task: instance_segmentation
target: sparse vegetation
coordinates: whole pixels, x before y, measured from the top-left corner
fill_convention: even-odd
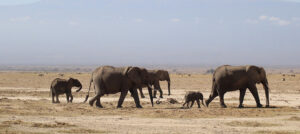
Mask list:
[[[103,133],[108,133],[105,131],[97,130],[89,129],[85,129],[81,128],[79,129],[75,129],[65,130],[61,130],[58,132],[67,133],[72,133],[70,134],[79,133],[81,134],[86,133],[98,133],[96,134]]]
[[[31,127],[32,125],[32,127],[45,128],[61,128],[64,127],[62,128],[69,127],[75,127],[75,125],[63,122],[57,122],[57,120],[54,124],[52,123],[32,123]]]
[[[299,124],[299,103],[294,104],[295,100],[291,94],[299,94],[299,88],[294,85],[299,83],[300,78],[296,77],[294,78],[286,76],[287,82],[281,82],[282,74],[274,74],[267,76],[270,78],[269,82],[272,87],[272,101],[271,105],[277,107],[269,108],[256,108],[255,104],[250,104],[249,101],[253,102],[253,96],[247,91],[243,109],[237,108],[239,100],[238,95],[228,95],[226,100],[228,108],[220,108],[218,100],[213,101],[207,109],[206,107],[187,109],[182,109],[182,100],[186,90],[202,90],[207,100],[211,86],[211,75],[192,74],[193,77],[188,77],[188,72],[182,75],[171,74],[172,85],[171,96],[166,96],[166,98],[160,99],[161,103],[152,107],[149,101],[149,97],[144,99],[140,99],[143,109],[136,109],[132,98],[129,93],[121,109],[116,109],[117,99],[121,94],[108,95],[103,97],[103,109],[91,107],[86,103],[80,103],[86,94],[86,89],[74,94],[75,103],[68,103],[62,98],[60,104],[52,104],[49,94],[49,84],[53,79],[58,77],[58,73],[49,73],[42,78],[37,75],[40,73],[2,72],[0,76],[1,83],[0,87],[0,133],[30,133],[38,133],[42,132],[49,133],[119,133],[120,131],[136,133],[143,131],[146,133],[169,133],[169,129],[176,130],[176,133],[185,133],[198,131],[213,132],[212,127],[219,126],[213,129],[224,129],[227,133],[233,126],[237,133],[247,127],[255,128],[249,130],[249,133],[297,133],[300,129],[295,129],[296,131],[281,131],[282,125],[287,125],[283,122],[296,125]],[[65,76],[72,76],[81,80],[84,88],[87,88],[91,77],[90,73],[65,73],[64,71]],[[160,88],[167,93],[167,84],[163,81]],[[154,128],[166,125],[166,121],[168,126],[151,132],[149,128]],[[170,98],[178,101],[178,103],[172,104]],[[136,126],[129,130],[124,126]],[[288,103],[281,101],[288,97]],[[282,116],[289,116],[289,118],[282,119]],[[181,126],[182,123],[191,123],[186,125]],[[282,104],[287,105],[294,105],[292,106],[281,106]],[[269,131],[262,129],[267,127]],[[115,124],[113,125],[104,125],[102,124]],[[33,121],[28,119],[33,117]],[[252,119],[247,121],[245,118]],[[258,91],[263,92],[260,88]],[[229,125],[226,123],[234,123]]]
[[[296,116],[293,116],[291,117],[287,120],[294,121],[300,121],[300,117]]]
[[[215,70],[213,69],[209,69],[204,73],[207,74],[213,74]]]
[[[252,134],[299,134],[300,132],[300,131],[269,131],[266,130],[262,131],[257,131]]]
[[[280,124],[265,123],[254,121],[234,121],[226,123],[226,125],[236,127],[268,127],[277,126]]]

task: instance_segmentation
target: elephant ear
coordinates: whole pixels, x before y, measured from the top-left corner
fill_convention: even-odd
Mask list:
[[[262,72],[260,68],[256,66],[247,66],[246,71],[247,72],[249,76],[253,81],[254,82],[256,83],[261,82]]]
[[[121,73],[125,76],[127,76],[127,73],[129,70],[130,69],[133,67],[129,66],[127,67],[126,67],[124,71]]]
[[[132,81],[137,85],[140,85],[142,82],[140,72],[141,74],[141,70],[137,67],[127,67],[124,72],[126,72],[125,75]]]

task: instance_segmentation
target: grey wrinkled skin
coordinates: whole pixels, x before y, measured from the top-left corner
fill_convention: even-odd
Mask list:
[[[256,84],[262,83],[265,91],[266,101],[266,107],[269,107],[269,87],[268,82],[264,68],[251,65],[243,66],[237,66],[223,65],[225,66],[221,66],[216,69],[213,75],[212,85],[212,89],[211,93],[209,97],[206,101],[206,106],[208,106],[211,101],[216,97],[219,96],[220,98],[220,103],[221,107],[225,108],[226,106],[224,102],[224,96],[226,92],[238,90],[240,91],[240,99],[239,97],[240,102],[239,107],[242,108],[243,106],[243,102],[246,90],[248,88],[252,94],[256,102],[257,106],[258,107],[262,107],[259,97],[257,89]]]
[[[184,107],[186,104],[187,108],[191,108],[196,100],[198,107],[198,108],[202,108],[200,106],[200,99],[202,104],[203,105],[205,106],[203,102],[203,94],[200,92],[199,92],[190,91],[186,93],[184,99],[185,102],[184,103],[182,107]],[[189,106],[189,103],[192,102],[191,106]]]
[[[161,88],[160,85],[159,81],[167,81],[168,85],[168,95],[172,94],[170,92],[170,77],[168,71],[162,70],[150,70],[148,71],[149,73],[149,77],[151,86],[154,86],[154,93],[153,98],[156,98],[157,91],[161,92],[160,93],[160,98],[163,98],[163,93]],[[143,86],[139,88],[140,93],[141,97],[141,98],[145,98],[144,93],[143,95],[142,89],[143,87],[147,87],[148,86],[144,85]]]
[[[129,90],[134,100],[137,108],[143,108],[140,104],[139,97],[138,98],[137,88],[141,87],[143,85],[147,85],[151,102],[153,107],[153,105],[152,89],[149,85],[149,75],[147,70],[143,68],[128,66],[130,67],[121,67],[105,66],[101,66],[96,69],[92,72],[92,76],[90,82],[89,90],[85,100],[84,102],[88,101],[89,93],[92,83],[93,83],[95,90],[96,95],[92,98],[90,99],[89,103],[92,107],[94,103],[96,100],[96,106],[100,108],[104,108],[101,104],[100,99],[103,95],[108,94],[114,94],[120,92],[121,92],[121,94],[118,103],[117,108],[121,108],[124,100]]]
[[[71,78],[68,80],[63,79],[59,78],[57,78],[52,81],[50,89],[50,92],[52,96],[52,103],[60,103],[59,99],[59,95],[62,94],[66,94],[67,103],[68,102],[72,102],[73,98],[71,89],[73,88],[71,87],[79,87],[79,89],[75,92],[79,92],[82,88],[82,86],[79,80],[72,78]],[[54,97],[56,97],[56,102],[54,98]]]

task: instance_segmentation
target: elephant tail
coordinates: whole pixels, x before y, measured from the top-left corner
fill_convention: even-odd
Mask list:
[[[51,84],[50,88],[49,97],[53,94],[53,89]]]
[[[91,84],[93,81],[93,73],[92,76],[90,80],[90,83],[88,92],[85,99],[83,103],[85,103],[87,101],[89,97],[89,93],[91,88]]]

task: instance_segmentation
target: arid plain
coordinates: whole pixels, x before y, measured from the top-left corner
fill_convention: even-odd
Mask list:
[[[256,108],[255,102],[250,92],[247,90],[244,103],[245,108],[237,108],[239,100],[239,91],[232,92],[225,94],[225,102],[229,108],[220,108],[218,97],[212,102],[208,108],[203,106],[199,110],[196,105],[190,109],[181,108],[185,91],[201,91],[204,95],[204,100],[210,95],[212,74],[171,74],[171,97],[165,94],[160,104],[156,104],[152,108],[146,88],[144,92],[147,98],[141,99],[142,103],[143,109],[136,109],[132,97],[128,94],[121,109],[116,108],[118,99],[120,94],[109,95],[101,98],[102,103],[105,108],[100,109],[95,107],[91,107],[86,103],[82,103],[86,95],[91,73],[56,73],[34,72],[0,72],[0,133],[96,133],[201,133],[252,133],[257,134],[272,133],[277,134],[281,133],[288,134],[300,133],[300,75],[296,74],[296,77],[276,73],[268,74],[270,89],[270,102],[271,108]],[[60,95],[61,104],[52,104],[49,89],[51,81],[56,77],[67,78],[71,77],[79,79],[83,85],[83,89],[77,94],[73,88],[74,103],[67,103],[64,95]],[[262,85],[257,85],[262,104],[265,105],[265,97]],[[173,104],[167,101],[167,98],[175,98],[179,103]],[[167,94],[167,86],[166,82],[161,82],[162,89]],[[285,81],[281,80],[285,77]],[[92,91],[91,95],[95,95]]]

